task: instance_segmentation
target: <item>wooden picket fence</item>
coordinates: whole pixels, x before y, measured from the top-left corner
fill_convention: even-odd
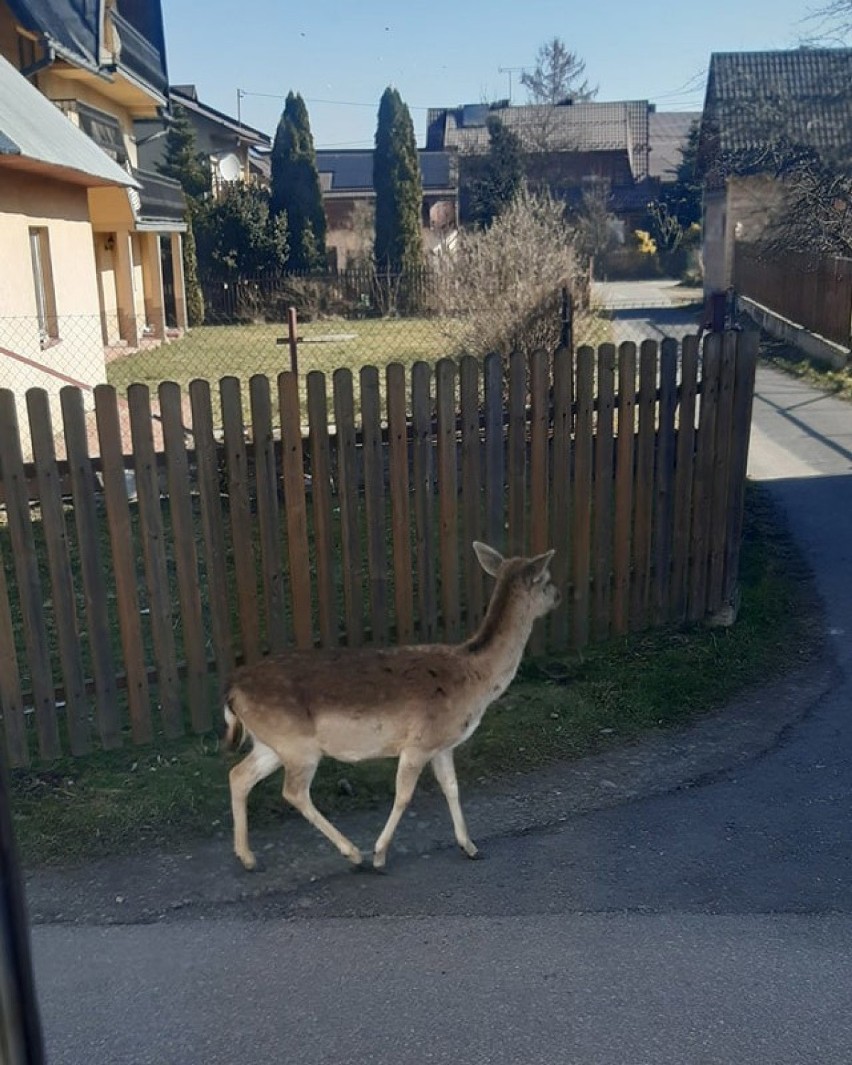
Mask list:
[[[556,551],[552,572],[565,593],[562,607],[533,633],[532,652],[559,652],[652,625],[700,620],[722,607],[736,586],[756,350],[755,334],[732,333],[695,340],[568,351],[415,364],[409,376],[401,364],[361,369],[358,413],[351,371],[313,372],[302,382],[292,372],[251,378],[247,420],[240,381],[230,376],[217,384],[224,434],[215,434],[211,383],[196,379],[185,396],[170,382],[157,389],[163,448],[156,452],[148,386],[132,385],[125,400],[108,384],[94,389],[97,449],[91,448],[82,394],[70,386],[61,393],[61,426],[53,424],[45,392],[26,394],[33,462],[25,463],[12,392],[0,389],[0,705],[6,749],[12,764],[179,736],[218,725],[221,687],[234,665],[282,648],[461,639],[475,629],[485,610],[488,588],[470,545],[480,538],[509,553]],[[123,447],[119,421],[127,410],[133,447]]]

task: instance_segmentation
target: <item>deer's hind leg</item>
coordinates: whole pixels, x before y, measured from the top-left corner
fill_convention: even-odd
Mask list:
[[[319,762],[318,757],[297,761],[290,756],[285,763],[285,775],[283,791],[283,798],[292,805],[315,827],[332,842],[345,857],[356,866],[361,864],[362,858],[360,850],[319,812],[313,803],[310,792],[310,787]]]
[[[281,766],[281,760],[275,751],[255,739],[251,752],[229,771],[229,780],[234,828],[234,851],[246,869],[251,870],[256,869],[257,861],[249,846],[247,819],[247,797],[254,786]]]

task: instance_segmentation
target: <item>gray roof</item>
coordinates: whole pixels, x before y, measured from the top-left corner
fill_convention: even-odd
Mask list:
[[[172,104],[176,104],[225,129],[238,135],[246,142],[259,146],[271,147],[272,139],[268,134],[249,126],[233,117],[217,110],[203,103],[199,100],[195,85],[174,85],[169,87],[169,99]]]
[[[0,56],[0,166],[15,165],[22,169],[41,171],[61,169],[66,179],[88,186],[113,185],[136,187],[138,183],[80,130],[51,102],[22,76],[4,57]]]
[[[321,176],[323,191],[332,193],[373,191],[373,150],[356,150],[342,151],[316,150],[317,168]],[[455,184],[451,152],[418,150],[422,184],[424,192],[454,188]]]
[[[430,132],[430,147],[455,148],[463,155],[486,152],[489,144],[487,120],[490,115],[496,115],[505,126],[517,134],[526,148],[538,151],[628,151],[635,180],[640,180],[648,175],[649,107],[647,100],[606,102],[579,101],[552,106],[548,105],[503,106],[466,105],[453,109],[430,109],[427,121]]]
[[[834,152],[852,147],[852,49],[802,49],[786,51],[726,53],[714,53],[711,57],[702,123],[701,151],[705,164],[718,153],[748,152],[782,140],[821,152]]]
[[[702,112],[650,112],[649,117],[649,176],[666,181],[675,181],[676,169],[681,162],[681,153],[686,144],[691,126],[700,121]]]

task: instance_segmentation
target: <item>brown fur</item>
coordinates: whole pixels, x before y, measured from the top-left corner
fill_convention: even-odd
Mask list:
[[[424,765],[430,761],[450,807],[458,842],[471,857],[476,855],[460,809],[451,750],[475,731],[487,706],[505,690],[515,673],[535,619],[556,605],[558,594],[549,579],[548,567],[552,552],[534,559],[503,559],[486,545],[474,544],[481,565],[498,579],[485,619],[473,638],[457,646],[440,645],[283,652],[237,671],[229,687],[226,705],[226,741],[234,745],[242,728],[255,741],[252,753],[232,770],[230,779],[235,828],[235,851],[248,869],[256,864],[248,846],[245,800],[254,784],[283,764],[285,768],[284,796],[355,863],[361,863],[360,851],[317,812],[310,798],[310,784],[317,765],[325,754],[347,763],[375,757],[398,757],[397,794],[392,813],[376,844],[374,864],[383,866],[388,844]]]

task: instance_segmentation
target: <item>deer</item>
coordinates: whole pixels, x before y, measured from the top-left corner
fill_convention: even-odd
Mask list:
[[[476,731],[488,707],[506,691],[517,671],[535,621],[559,605],[560,595],[548,571],[554,550],[532,557],[505,557],[485,543],[474,541],[472,547],[483,570],[496,580],[483,620],[474,635],[460,644],[419,644],[390,647],[331,648],[281,651],[239,668],[228,685],[224,708],[226,746],[236,750],[247,738],[253,742],[250,753],[230,770],[229,781],[234,830],[234,851],[246,870],[256,869],[257,860],[248,843],[247,798],[254,785],[284,766],[283,797],[338,848],[355,867],[363,863],[360,849],[317,810],[310,795],[311,782],[323,755],[348,764],[383,757],[398,758],[392,810],[374,846],[372,867],[382,872],[394,832],[413,795],[422,770],[429,762],[449,808],[456,841],[468,858],[478,858],[479,850],[470,838],[461,806],[453,751]]]

